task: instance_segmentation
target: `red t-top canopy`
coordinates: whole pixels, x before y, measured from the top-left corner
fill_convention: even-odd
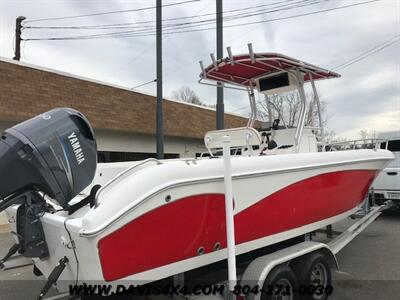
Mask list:
[[[232,56],[232,58],[227,57],[219,60],[204,69],[200,76],[201,78],[245,86],[255,86],[255,79],[268,75],[272,75],[297,69],[304,73],[304,81],[306,82],[310,80],[310,73],[314,80],[333,78],[340,77],[340,75],[334,72],[327,70],[318,67],[277,53],[254,53],[254,55],[247,54]]]

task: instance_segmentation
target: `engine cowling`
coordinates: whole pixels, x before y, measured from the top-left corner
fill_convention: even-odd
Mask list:
[[[97,162],[97,147],[93,129],[86,117],[76,110],[68,108],[56,108],[7,129],[1,136],[0,143],[0,201],[0,211],[4,209],[11,204],[11,199],[29,191],[42,191],[64,208],[68,208],[68,202],[89,185],[94,178]]]

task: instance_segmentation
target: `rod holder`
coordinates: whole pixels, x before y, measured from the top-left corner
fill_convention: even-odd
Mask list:
[[[213,53],[210,53],[210,56],[213,64],[216,69],[217,71],[218,69],[218,65],[216,61],[215,57]]]
[[[203,61],[199,61],[200,66],[202,73],[202,77],[205,78],[206,78],[206,73],[204,68]]]
[[[252,63],[255,63],[255,57],[252,45],[252,43],[248,43],[248,47],[249,53],[251,60]]]
[[[233,65],[234,65],[234,59],[232,53],[230,45],[229,47],[228,45],[227,50],[228,56],[230,60],[230,64]]]

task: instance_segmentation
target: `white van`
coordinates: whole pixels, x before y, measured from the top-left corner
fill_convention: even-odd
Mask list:
[[[385,132],[379,134],[378,138],[387,140],[387,145],[387,149],[393,152],[395,156],[395,160],[389,163],[389,164],[379,175],[374,181],[372,186],[374,190],[376,204],[380,204],[384,202],[384,201],[391,200],[398,206],[400,206],[400,130],[397,131]],[[382,143],[381,148],[386,148],[386,143]]]

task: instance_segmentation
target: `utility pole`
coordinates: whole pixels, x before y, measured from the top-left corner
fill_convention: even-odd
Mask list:
[[[156,125],[157,151],[157,159],[164,159],[164,144],[163,121],[163,99],[162,76],[162,0],[156,0],[156,45],[157,75],[157,102]]]
[[[20,53],[21,36],[22,30],[22,21],[26,19],[24,16],[20,16],[16,18],[15,37],[15,55],[13,59],[19,61],[21,56]]]
[[[217,60],[223,58],[223,0],[216,0],[216,38],[217,56]],[[224,107],[223,90],[223,86],[217,86],[217,100],[216,111],[217,115],[216,122],[216,128],[219,130],[224,128]]]

